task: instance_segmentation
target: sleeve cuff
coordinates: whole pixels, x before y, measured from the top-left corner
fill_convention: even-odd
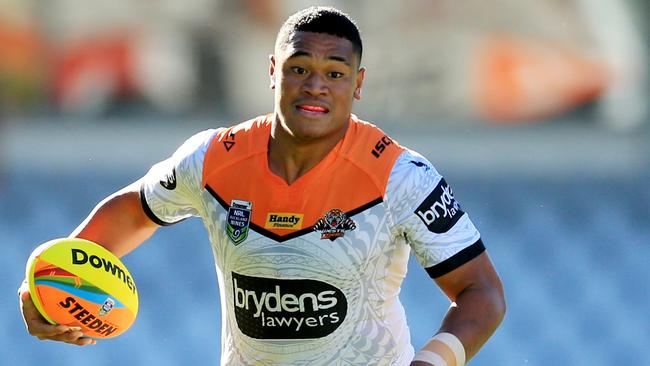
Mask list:
[[[140,187],[140,200],[143,210],[149,219],[153,222],[161,226],[169,226],[175,224],[173,223],[166,222],[157,217],[153,212],[147,202],[145,197],[144,186],[144,182]]]
[[[430,277],[435,279],[452,271],[473,259],[485,251],[486,249],[480,237],[475,243],[463,249],[451,257],[431,267],[425,268]]]

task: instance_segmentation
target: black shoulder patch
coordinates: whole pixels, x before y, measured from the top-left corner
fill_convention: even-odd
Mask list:
[[[459,204],[455,199],[451,187],[442,178],[436,187],[415,210],[414,212],[427,227],[429,231],[440,234],[447,231],[456,224],[456,223],[464,213]]]

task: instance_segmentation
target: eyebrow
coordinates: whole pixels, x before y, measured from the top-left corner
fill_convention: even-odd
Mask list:
[[[351,64],[349,60],[342,56],[332,55],[327,57],[328,60],[337,61],[337,62],[341,62],[349,66],[351,66]],[[304,56],[309,57],[313,56],[312,55],[311,53],[304,51],[297,51],[293,53],[286,59],[290,59]]]

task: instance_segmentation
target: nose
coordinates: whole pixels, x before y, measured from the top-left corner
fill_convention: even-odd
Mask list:
[[[327,93],[329,89],[326,78],[321,74],[316,72],[312,72],[305,80],[302,86],[302,91],[307,94],[314,96],[319,95],[323,95]]]

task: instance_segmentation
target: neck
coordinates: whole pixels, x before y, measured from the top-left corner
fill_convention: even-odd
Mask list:
[[[291,184],[323,160],[334,148],[343,137],[347,131],[347,127],[331,136],[317,138],[306,140],[302,140],[293,136],[287,131],[275,119],[271,129],[268,151],[268,159],[269,169],[275,174],[283,179],[289,184]]]

